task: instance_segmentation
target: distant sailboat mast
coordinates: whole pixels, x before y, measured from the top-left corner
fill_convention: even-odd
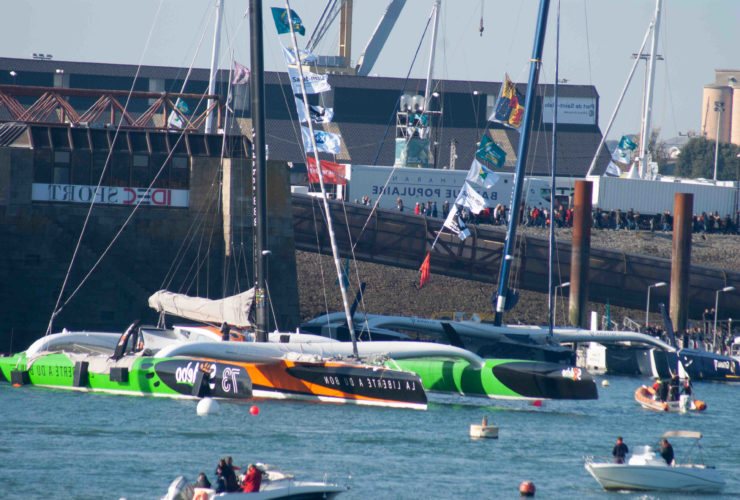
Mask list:
[[[644,107],[643,127],[641,132],[640,147],[639,178],[645,179],[652,177],[651,173],[648,168],[649,154],[648,150],[650,133],[654,84],[655,65],[657,50],[662,0],[656,0],[655,12],[648,71],[648,77],[644,99]]]
[[[500,272],[494,320],[494,324],[498,326],[502,324],[503,314],[507,307],[507,298],[510,292],[508,286],[508,279],[513,258],[513,250],[520,209],[531,125],[533,120],[534,97],[538,80],[544,43],[549,5],[549,0],[541,0],[540,4],[532,57],[530,65],[530,73],[527,88],[523,121],[517,154],[517,162],[515,172],[515,181],[507,233]]]

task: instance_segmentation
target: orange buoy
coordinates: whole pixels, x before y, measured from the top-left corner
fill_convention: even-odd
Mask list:
[[[529,497],[530,496],[534,496],[536,488],[533,482],[529,481],[525,481],[520,484],[519,490],[521,495]]]
[[[534,400],[532,404],[536,407],[541,407],[543,403],[542,404],[542,400],[536,399],[538,400]]]
[[[258,415],[259,413],[259,409],[256,405],[252,405],[250,409],[250,414],[254,415]]]

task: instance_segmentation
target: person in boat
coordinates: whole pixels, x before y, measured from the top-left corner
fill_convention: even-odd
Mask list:
[[[668,401],[678,401],[679,397],[679,378],[677,374],[674,374],[671,378],[668,384]]]
[[[661,441],[661,447],[660,454],[669,466],[671,465],[674,459],[674,454],[672,446],[664,437]]]
[[[692,385],[690,379],[687,378],[684,383],[682,390],[682,393],[690,397],[691,397],[693,390]]]
[[[617,441],[613,448],[612,454],[614,458],[615,463],[620,464],[624,464],[626,455],[630,452],[627,446],[623,441],[622,436],[618,436]]]
[[[255,464],[250,464],[247,469],[247,473],[242,484],[241,491],[244,492],[258,492],[260,488],[262,477],[262,472],[257,468]]]
[[[233,468],[227,464],[226,459],[222,458],[219,462],[218,466],[216,470],[217,474],[223,476],[225,483],[225,491],[230,492],[238,491],[239,487],[238,482]]]
[[[198,476],[195,486],[201,488],[211,488],[211,484],[206,475],[204,472],[200,472]]]
[[[219,463],[216,469],[215,474],[216,472],[215,489],[214,487],[216,493],[221,493],[227,491],[227,486],[226,477],[224,473],[224,470]]]

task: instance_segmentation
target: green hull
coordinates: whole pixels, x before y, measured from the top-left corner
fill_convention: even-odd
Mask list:
[[[410,371],[419,375],[426,390],[471,396],[512,399],[598,399],[598,394],[595,381],[588,372],[575,367],[546,362],[519,360],[487,359],[482,370],[474,370],[468,362],[437,358],[424,359],[391,360],[386,365]]]
[[[205,362],[201,360],[184,358],[140,358],[117,363],[104,356],[94,356],[73,358],[63,353],[51,353],[38,358],[29,363],[24,352],[10,357],[0,358],[0,379],[18,385],[31,385],[63,389],[120,394],[145,395],[180,398],[211,396],[220,398],[241,399],[251,398],[252,392],[251,381],[243,367],[224,363]]]

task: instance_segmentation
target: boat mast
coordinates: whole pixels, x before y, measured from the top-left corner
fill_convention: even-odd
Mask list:
[[[433,21],[431,43],[429,60],[426,81],[424,97],[424,108],[423,113],[426,114],[429,109],[429,104],[434,61],[438,23],[440,4],[441,6],[441,0],[435,0],[433,8],[433,14],[434,18]]]
[[[254,210],[253,214],[255,279],[255,341],[264,343],[267,339],[268,304],[265,299],[265,280],[266,270],[264,255],[267,245],[266,188],[266,171],[264,117],[264,78],[262,4],[262,0],[250,0],[250,55],[252,72],[250,77],[251,111],[253,130],[253,198]],[[224,133],[223,141],[227,138]]]
[[[339,284],[348,327],[353,347],[353,354],[355,358],[359,358],[355,330],[348,299],[345,281],[342,277],[343,275],[336,238],[333,227],[333,223],[324,182],[322,169],[318,154],[318,150],[314,133],[305,85],[301,58],[298,49],[290,5],[288,0],[286,0],[286,8],[294,52],[298,69],[303,103],[309,129],[313,151],[313,155],[316,163],[319,181],[326,218],[326,222],[331,244],[332,252]]]
[[[548,341],[552,340],[555,317],[554,302],[554,284],[553,275],[556,246],[555,247],[554,220],[556,177],[557,139],[558,88],[559,66],[559,48],[560,26],[560,0],[557,1],[557,8],[555,66],[555,73],[553,91],[553,108],[552,141],[551,180],[550,204],[549,251],[548,274]]]
[[[216,21],[214,31],[214,38],[213,43],[211,64],[210,69],[208,93],[212,95],[216,94],[216,76],[219,56],[220,38],[221,24],[223,9],[223,0],[216,0]],[[215,133],[215,129],[213,117],[216,111],[213,111],[207,114],[205,126],[205,132],[210,134]],[[208,103],[209,109],[213,104],[213,100],[209,98]]]
[[[640,142],[640,150],[639,177],[642,179],[648,178],[649,174],[648,169],[648,144],[650,133],[654,81],[655,65],[657,50],[661,8],[662,0],[656,0],[651,47],[649,62],[648,77],[644,99],[643,107],[644,111],[642,136]]]
[[[513,257],[512,253],[519,216],[530,131],[533,117],[534,99],[539,73],[545,36],[549,4],[549,0],[541,0],[540,4],[532,57],[530,61],[530,72],[526,94],[524,115],[517,155],[517,163],[515,171],[515,181],[507,233],[503,255],[496,301],[494,324],[500,326],[502,322],[503,313],[506,309],[506,299],[509,291],[507,282]]]

